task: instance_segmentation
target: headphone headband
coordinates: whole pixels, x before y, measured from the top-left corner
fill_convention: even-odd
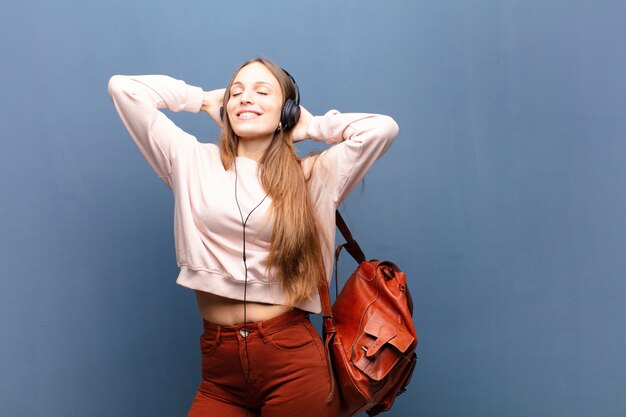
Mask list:
[[[286,75],[288,76],[292,83],[295,91],[295,95],[294,102],[299,105],[300,104],[300,100],[299,89],[297,84],[295,80],[291,74],[283,68],[281,68]]]

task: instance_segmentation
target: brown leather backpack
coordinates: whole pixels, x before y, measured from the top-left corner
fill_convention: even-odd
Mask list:
[[[349,417],[366,410],[370,417],[390,409],[396,396],[404,391],[410,380],[416,361],[417,338],[412,319],[412,300],[406,282],[405,274],[392,262],[373,260],[366,261],[363,252],[337,211],[337,226],[347,242],[336,249],[336,261],[342,248],[346,249],[359,265],[343,287],[331,309],[328,285],[325,281],[319,286],[324,317],[323,324],[325,346],[329,355],[337,384],[335,394],[339,393],[341,400],[341,417]]]

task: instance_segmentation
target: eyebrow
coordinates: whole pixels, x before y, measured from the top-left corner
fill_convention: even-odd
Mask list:
[[[258,81],[253,84],[253,85],[257,86],[258,85],[265,85],[271,87],[269,88],[274,88],[273,85],[267,82],[262,81]],[[237,85],[243,85],[243,83],[239,81],[236,81],[230,86],[233,87]]]

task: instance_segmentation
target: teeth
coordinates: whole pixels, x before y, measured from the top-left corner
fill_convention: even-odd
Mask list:
[[[252,112],[242,112],[239,116],[240,118],[244,118],[248,119],[249,118],[253,118],[258,116],[256,113]]]

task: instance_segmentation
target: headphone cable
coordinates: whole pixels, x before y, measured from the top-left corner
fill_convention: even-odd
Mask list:
[[[246,356],[247,368],[246,376],[245,377],[247,387],[250,383],[249,381],[251,370],[251,366],[249,356],[247,341],[247,337],[249,333],[247,327],[247,307],[246,309],[247,293],[248,271],[246,256],[246,225],[251,215],[256,209],[262,205],[269,195],[269,190],[263,198],[248,214],[244,220],[243,214],[238,200],[237,191],[238,177],[236,159],[233,164],[235,173],[235,187],[234,191],[235,195],[235,200],[240,216],[242,224],[242,238],[243,242],[242,247],[242,257],[244,265],[244,280],[243,311],[243,334],[245,334],[244,341],[244,348]],[[247,415],[247,406],[246,408],[246,417]]]

